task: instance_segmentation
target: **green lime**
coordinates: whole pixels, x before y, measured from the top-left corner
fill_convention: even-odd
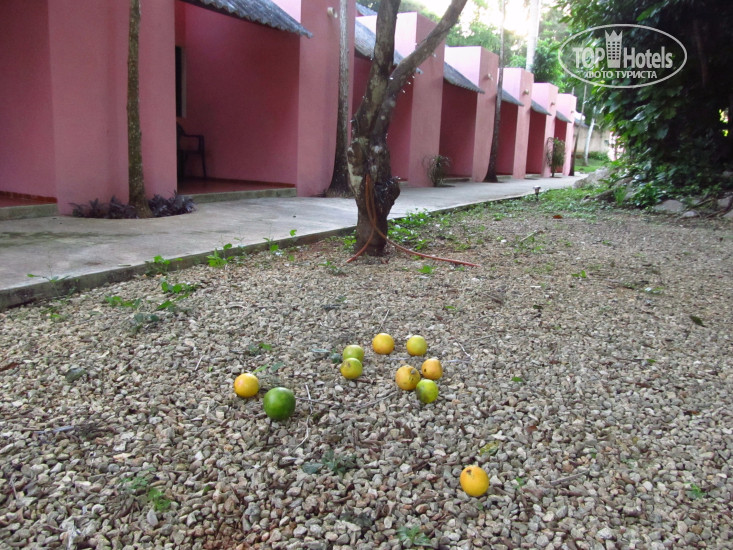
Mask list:
[[[276,387],[269,390],[265,395],[263,401],[263,406],[266,413],[272,420],[284,420],[290,417],[294,411],[296,402],[295,396],[290,389],[282,387]]]
[[[362,362],[363,362],[365,353],[363,348],[358,345],[352,344],[345,347],[342,354],[342,359],[345,360],[351,358],[355,358]]]
[[[438,391],[438,386],[433,380],[427,379],[421,379],[418,383],[415,389],[418,399],[424,404],[431,403],[437,399],[439,390]]]

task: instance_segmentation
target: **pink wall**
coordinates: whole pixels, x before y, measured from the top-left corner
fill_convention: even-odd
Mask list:
[[[566,123],[556,120],[555,131],[555,136],[565,140],[566,148],[565,162],[562,170],[563,175],[569,175],[571,166],[574,141],[574,132],[575,128],[573,123]],[[576,107],[577,97],[571,94],[564,93],[557,96],[557,111],[561,113],[569,120],[574,121],[576,113]]]
[[[339,19],[327,14],[327,7],[333,7],[338,14],[338,4],[329,0],[303,0],[301,11],[301,24],[314,34],[312,38],[300,38],[300,54],[298,127],[297,146],[298,153],[297,190],[299,196],[312,196],[325,192],[330,184],[333,171],[337,118],[339,69]],[[354,2],[349,2],[350,53],[354,51],[353,42],[355,6]]]
[[[496,85],[498,73],[498,56],[480,47],[445,47],[445,60],[486,93],[479,94],[444,83],[443,90],[443,112],[441,124],[441,154],[451,157],[453,166],[451,172],[455,175],[469,176],[473,181],[481,181],[485,177],[488,165],[492,138],[496,96]]]
[[[531,106],[531,92],[534,78],[532,74],[520,68],[504,68],[503,88],[509,93],[522,102],[524,106],[517,106],[504,101],[502,105],[500,128],[500,137],[499,152],[497,160],[497,174],[511,174],[513,178],[521,179],[525,177]],[[509,116],[505,117],[505,110]]]
[[[297,184],[298,90],[300,45],[298,36],[220,14],[178,1],[178,17],[183,19],[184,34],[176,36],[176,44],[184,47],[187,98],[185,116],[181,122],[188,133],[202,134],[206,137],[207,167],[210,177]]]
[[[436,50],[435,55],[428,58],[420,67],[423,73],[414,75],[398,99],[388,137],[388,144],[390,148],[393,175],[407,180],[411,187],[433,186],[427,175],[427,160],[440,152],[440,130],[442,103],[444,48],[441,44]],[[400,54],[407,56],[413,51],[418,41],[423,40],[436,25],[423,16],[413,13],[401,13],[398,18],[395,36],[395,47]],[[358,18],[361,22],[374,31],[376,27],[376,15]],[[356,90],[357,107],[365,86]]]
[[[449,171],[450,175],[472,177],[473,171],[473,144],[476,131],[477,101],[477,93],[463,88],[446,83],[443,89],[442,120],[441,129],[440,154],[450,158],[451,164]]]
[[[14,59],[2,74],[14,74],[13,79],[3,79],[2,90],[15,101],[4,101],[0,111],[3,128],[13,132],[12,150],[0,153],[1,190],[57,197],[60,213],[71,213],[71,203],[84,203],[96,198],[106,202],[114,195],[125,202],[128,198],[126,93],[129,3],[123,1],[65,0],[22,2],[11,0],[0,4],[2,32],[2,64],[9,63],[5,53],[10,52]],[[173,89],[173,73],[164,69],[170,62],[159,48],[172,48],[173,19],[172,0],[162,0],[146,9],[141,29],[141,120],[143,139],[143,158],[147,194],[170,193],[175,189],[175,158],[173,118],[174,100],[162,96]],[[171,114],[169,128],[159,119],[167,110]]]
[[[25,0],[4,0],[0,5],[0,75],[0,98],[0,172],[0,191],[4,191],[48,197],[55,197],[53,123],[48,27],[48,8],[44,1],[29,2]]]
[[[554,136],[556,104],[558,88],[550,83],[535,83],[532,88],[532,99],[551,114],[550,116],[542,114],[532,110],[530,117],[530,126],[528,142],[527,165],[527,173],[540,174],[544,177],[550,176],[551,171],[545,160],[545,152],[547,139]]]

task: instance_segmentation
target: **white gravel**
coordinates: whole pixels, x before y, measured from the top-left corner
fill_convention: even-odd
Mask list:
[[[611,212],[565,214],[560,218],[526,200],[519,209],[506,205],[434,219],[426,235],[430,252],[476,262],[482,267],[462,268],[394,253],[387,258],[343,263],[350,256],[339,241],[252,255],[221,268],[201,267],[106,287],[64,299],[0,313],[0,548],[278,548],[339,549],[407,548],[419,543],[435,548],[733,548],[732,490],[733,410],[733,227],[728,223]],[[446,368],[437,402],[425,406],[393,384],[394,370],[406,361],[418,367],[422,360],[407,357],[403,344],[410,334],[422,334]],[[341,377],[329,354],[349,343],[368,344],[381,331],[393,334],[398,346],[391,356],[366,355],[364,376],[352,383]],[[291,387],[299,400],[294,417],[283,423],[270,422],[261,408],[263,391],[277,384]],[[457,481],[463,466],[478,462],[492,478],[488,495],[477,499],[463,494]],[[232,394],[235,375],[263,366],[260,396],[245,401]],[[199,285],[175,310],[153,311],[167,297],[160,288],[164,276],[170,282]],[[105,296],[140,302],[137,309],[106,304]]]

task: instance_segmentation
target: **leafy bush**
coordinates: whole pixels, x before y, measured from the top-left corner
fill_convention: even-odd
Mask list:
[[[98,198],[90,201],[88,205],[73,204],[74,208],[71,214],[75,217],[108,219],[133,219],[138,217],[135,208],[129,204],[122,203],[114,195],[108,203],[101,203]],[[190,213],[196,209],[192,198],[174,193],[172,197],[166,199],[157,194],[148,201],[153,217],[164,217]]]

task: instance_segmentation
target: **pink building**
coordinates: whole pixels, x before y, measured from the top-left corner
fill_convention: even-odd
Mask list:
[[[321,193],[330,182],[335,135],[338,68],[338,20],[328,16],[328,0],[281,0],[299,21],[268,0],[257,0],[258,9],[242,8],[230,14],[221,0],[158,0],[143,3],[140,43],[140,102],[146,193],[170,196],[177,188],[176,120],[190,133],[205,135],[209,178],[285,183],[296,186],[300,196]],[[125,0],[4,0],[0,4],[0,65],[5,76],[0,85],[4,100],[0,106],[0,127],[5,134],[0,152],[0,192],[57,201],[60,213],[70,213],[73,203],[85,203],[94,198],[127,200],[127,132],[126,111],[129,2]],[[199,170],[193,161],[186,169]]]
[[[424,62],[398,98],[388,136],[388,144],[390,148],[393,175],[407,181],[411,187],[432,186],[427,174],[427,160],[438,153],[440,148],[440,126],[442,105],[444,48],[439,45],[434,55]],[[433,22],[418,13],[399,13],[395,35],[395,49],[398,54],[397,59],[410,54],[415,48],[417,43],[424,39],[435,26]],[[371,60],[362,58],[355,68],[354,107],[356,109],[365,89]],[[373,33],[376,29],[376,16],[359,17],[359,22],[365,26]]]
[[[454,71],[458,74],[445,78],[451,85],[444,85],[442,109],[440,153],[451,159],[450,174],[454,176],[464,176],[479,182],[485,177],[488,166],[492,139],[497,88],[498,68],[498,56],[481,47],[445,47],[446,71]]]
[[[510,174],[514,178],[524,178],[526,174],[526,166],[529,134],[531,101],[531,94],[534,78],[532,74],[520,68],[504,68],[503,90],[508,94],[508,100],[503,101],[500,119],[500,138],[497,162],[497,174]]]
[[[189,133],[205,135],[208,184],[220,182],[277,184],[294,187],[302,197],[322,194],[330,183],[335,145],[338,81],[339,23],[334,0],[144,0],[140,36],[140,101],[144,173],[147,194],[168,196],[183,189],[178,177],[177,122]],[[126,106],[129,0],[0,0],[0,134],[0,198],[17,196],[57,203],[60,214],[71,213],[72,203],[85,204],[94,199],[106,202],[113,196],[124,202],[128,199],[127,124]],[[491,144],[498,64],[496,56],[478,47],[440,48],[423,63],[399,98],[389,136],[394,175],[407,180],[411,186],[428,186],[427,161],[439,152],[452,158],[454,174],[481,180],[485,174]],[[532,93],[533,76],[521,69],[506,69],[498,172],[524,178],[526,162],[536,169],[535,144],[548,135],[549,122],[531,114],[532,99],[554,115],[542,92]],[[406,56],[436,26],[430,20],[412,12],[399,15],[396,36],[396,49]],[[575,97],[559,93],[552,133],[572,144]],[[369,52],[357,47],[351,75],[353,108],[361,100],[371,62]],[[185,163],[186,175],[202,176],[202,160],[194,156]],[[353,34],[356,9],[354,0],[349,0],[349,27]],[[376,16],[358,17],[359,22],[374,29]],[[567,147],[566,173],[569,168],[572,147]]]

